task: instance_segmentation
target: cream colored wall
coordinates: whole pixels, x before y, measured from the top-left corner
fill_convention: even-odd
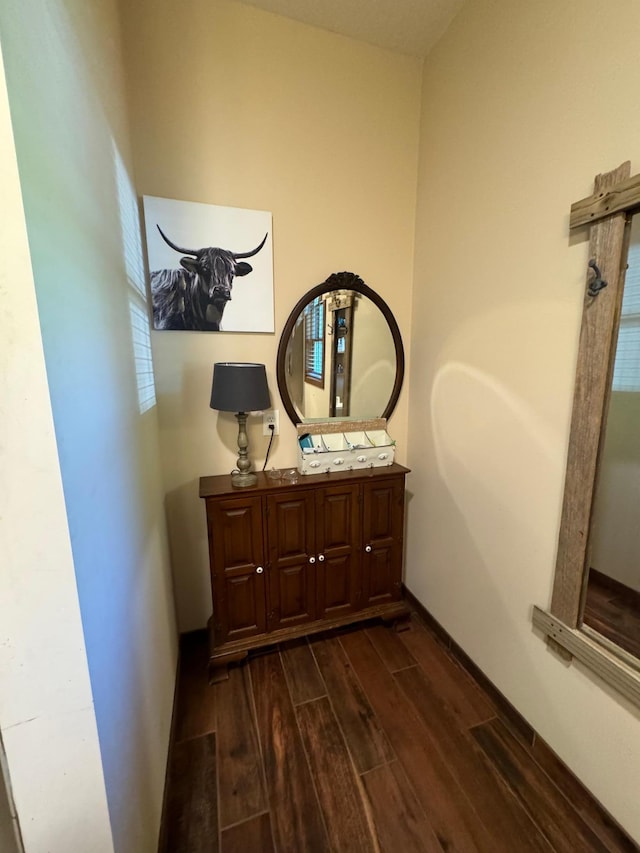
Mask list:
[[[156,851],[174,690],[177,643],[159,457],[158,420],[148,392],[154,383],[147,369],[141,373],[140,329],[145,329],[144,281],[124,93],[119,24],[115,0],[81,3],[64,0],[6,0],[0,6],[0,25],[17,155],[64,496],[46,504],[35,476],[21,488],[25,550],[11,555],[17,577],[14,597],[26,626],[40,620],[39,643],[19,674],[40,690],[55,680],[54,701],[41,700],[47,712],[20,715],[14,722],[33,717],[29,727],[14,725],[5,741],[11,769],[11,740],[22,738],[32,744],[21,781],[52,821],[44,837],[49,845],[31,849],[75,851],[108,849],[101,831],[90,832],[92,810],[81,784],[69,793],[62,762],[55,784],[36,770],[39,746],[49,735],[53,754],[65,746],[70,767],[83,761],[82,736],[97,751],[86,760],[87,798],[98,782],[106,789],[114,844],[119,853]],[[63,547],[65,535],[71,539],[63,581],[77,586],[91,685],[84,681],[74,714],[63,713],[79,691],[66,675],[67,666],[83,652],[82,635],[58,650],[56,634],[65,618],[80,628],[78,610],[67,612],[45,598],[56,581],[56,562],[49,557],[50,547]],[[37,452],[51,424],[36,412],[24,428]],[[18,347],[22,328],[19,314],[10,340]],[[7,241],[1,257],[12,259],[17,249]],[[102,764],[90,726],[97,724]],[[45,660],[50,667],[41,687],[40,673]],[[141,313],[143,324],[134,326],[132,312]]]
[[[409,463],[412,467],[407,536],[407,584],[488,676],[638,841],[640,837],[640,715],[577,663],[567,669],[531,628],[531,605],[549,606],[554,568],[588,248],[586,233],[568,237],[570,203],[591,193],[594,175],[631,158],[633,174],[640,171],[640,111],[635,107],[640,86],[640,6],[632,0],[516,3],[505,0],[469,1],[425,64],[411,348]]]
[[[17,848],[11,843],[13,815],[18,817],[26,853],[90,850],[99,853],[113,851],[96,723],[50,401],[2,58],[0,53],[0,185],[3,189],[0,210],[0,507],[0,787],[0,849],[5,853]],[[13,806],[9,808],[2,778],[10,782]]]
[[[280,332],[291,309],[303,293],[335,271],[353,270],[382,295],[395,313],[402,333],[408,337],[410,321],[420,79],[419,60],[396,55],[227,0],[143,0],[122,4],[126,39],[138,193],[273,211],[276,335],[157,332],[153,337],[165,486],[180,629],[203,627],[211,611],[204,509],[197,495],[200,475],[226,473],[235,465],[237,428],[234,417],[208,409],[212,367],[216,360],[248,360],[266,363],[273,403],[281,411],[281,430],[269,465],[295,465],[295,433],[280,404],[275,377],[275,359]],[[404,392],[392,421],[400,461],[406,460],[407,396]],[[261,467],[267,443],[257,418],[249,426],[250,451]]]

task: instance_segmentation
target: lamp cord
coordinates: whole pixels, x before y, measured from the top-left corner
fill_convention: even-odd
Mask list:
[[[268,461],[275,433],[275,428],[273,424],[269,424],[269,428],[271,432],[271,436],[269,442],[265,459],[262,470],[264,473]]]

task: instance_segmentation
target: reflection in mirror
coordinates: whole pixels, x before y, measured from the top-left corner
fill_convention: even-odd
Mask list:
[[[590,533],[587,590],[583,622],[626,651],[640,659],[640,215],[635,215],[631,224],[629,252],[608,412],[603,432],[604,440],[600,460]]]
[[[311,290],[295,307],[284,329],[278,353],[278,383],[284,406],[291,419],[296,423],[333,418],[340,419],[365,419],[389,416],[397,399],[402,381],[404,360],[399,331],[387,304],[354,273],[335,273],[323,284]]]
[[[295,324],[287,349],[287,387],[300,421],[330,417],[353,417],[362,419],[380,416],[389,400],[395,379],[395,352],[393,338],[383,315],[371,300],[353,291],[333,291],[316,298],[305,308]]]

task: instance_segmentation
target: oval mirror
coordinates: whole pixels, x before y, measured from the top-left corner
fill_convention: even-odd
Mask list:
[[[353,272],[333,273],[325,282],[313,288],[299,300],[287,320],[280,340],[277,357],[277,382],[285,410],[294,424],[320,420],[388,418],[396,407],[404,376],[404,353],[399,328],[391,311],[383,299]]]

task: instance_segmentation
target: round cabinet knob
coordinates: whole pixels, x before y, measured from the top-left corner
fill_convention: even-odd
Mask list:
[[[256,569],[256,573],[258,574],[262,574],[264,570],[262,566],[258,566]]]
[[[319,555],[318,560],[320,562],[324,562],[325,560],[325,556],[323,555]]]
[[[309,463],[309,467],[314,469],[320,467],[320,462],[316,460]]]
[[[381,453],[377,456],[380,460],[384,460],[388,458],[388,454],[386,453]]]
[[[357,457],[357,461],[360,463],[363,463],[367,461],[367,457],[365,455],[361,455]]]
[[[365,550],[368,554],[369,553],[372,551],[372,546],[370,545],[366,545]]]
[[[312,555],[309,559],[309,562],[310,564],[314,564],[316,562],[316,558],[313,556]]]
[[[333,463],[336,465],[341,465],[344,463],[344,459],[342,458],[337,458],[333,460]]]

